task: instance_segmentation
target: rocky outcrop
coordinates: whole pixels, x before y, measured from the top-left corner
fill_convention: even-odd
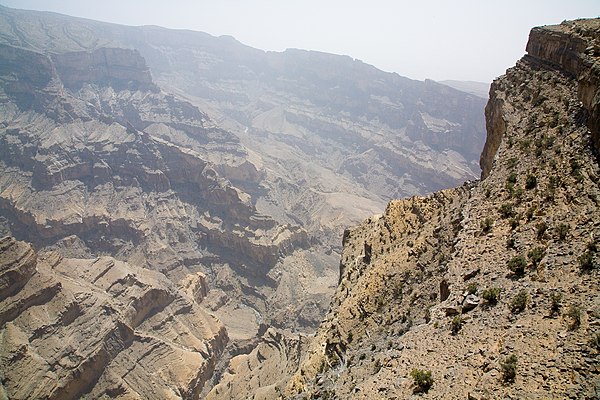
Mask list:
[[[587,96],[574,60],[596,61],[587,54],[600,38],[595,28],[599,20],[581,20],[533,30],[528,48],[531,52],[492,84],[487,110],[488,138],[482,159],[485,180],[425,197],[391,202],[384,215],[373,217],[345,234],[340,282],[329,313],[313,339],[301,367],[287,384],[288,398],[406,398],[418,392],[429,398],[465,399],[558,397],[565,398],[593,398],[598,396],[598,323],[600,311],[597,299],[600,258],[600,188],[599,184],[600,168],[593,144],[592,113],[581,97]],[[415,370],[422,370],[421,379],[430,373],[432,381],[418,380]],[[598,70],[588,67],[586,74]]]
[[[128,49],[114,48],[100,48],[90,52],[73,52],[56,54],[52,56],[58,75],[65,86],[71,89],[81,88],[85,84],[97,84],[111,86],[117,89],[142,90],[158,90],[152,79],[150,72],[144,60],[137,51]]]
[[[285,388],[287,376],[297,370],[307,341],[307,337],[290,334],[289,332],[279,331],[273,328],[269,328],[263,334],[251,352],[233,357],[229,362],[227,370],[220,379],[219,384],[212,388],[205,399],[248,399],[251,392],[253,399],[274,399],[280,397]]]
[[[0,271],[1,276],[0,285],[0,299],[4,299],[19,291],[29,280],[34,273],[37,259],[37,255],[30,247],[20,243],[16,243],[9,237],[5,237],[0,240],[0,264],[2,268]]]
[[[87,83],[77,91],[61,95],[45,88],[32,88],[32,95],[54,96],[57,102],[70,105],[71,122],[55,121],[52,108],[44,117],[44,129],[31,129],[15,120],[9,113],[28,112],[27,108],[20,110],[6,109],[4,128],[0,136],[3,174],[1,206],[14,222],[14,232],[39,245],[48,245],[70,235],[78,235],[94,253],[102,248],[101,237],[112,237],[141,246],[156,222],[146,220],[145,213],[160,207],[160,202],[166,202],[171,210],[178,208],[191,219],[177,228],[215,253],[221,253],[227,262],[236,262],[235,254],[243,255],[245,268],[256,276],[264,275],[276,264],[281,256],[307,243],[307,235],[302,229],[280,226],[269,217],[258,215],[246,195],[219,176],[202,154],[215,153],[215,146],[201,146],[214,140],[212,134],[220,131],[203,125],[204,116],[186,104],[154,90],[139,92],[121,90],[111,79],[94,81],[91,76],[92,84]],[[145,111],[150,106],[169,108],[172,115],[169,120],[161,119],[159,114]],[[167,129],[158,138],[142,130],[159,124]],[[124,209],[117,211],[110,204],[120,196]],[[158,268],[174,268],[156,263],[146,255],[146,264]],[[54,73],[52,89],[63,82]],[[187,134],[186,142],[192,149],[183,147],[173,142],[182,141]],[[228,149],[235,145],[235,139],[222,134],[229,142]],[[141,74],[141,83],[150,78]]]
[[[141,397],[150,399],[171,398],[197,399],[228,340],[223,325],[181,294],[168,279],[158,273],[149,271],[106,257],[91,259],[68,259],[49,251],[37,257],[30,245],[6,237],[0,240],[3,251],[0,261],[2,282],[10,281],[21,286],[19,290],[0,300],[1,336],[0,368],[3,395],[10,399],[33,398],[69,399],[83,396],[121,398]],[[29,279],[18,281],[12,272],[17,265],[28,271]],[[23,375],[32,378],[23,381]]]
[[[592,141],[597,151],[600,151],[600,87],[599,83],[600,75],[600,47],[598,40],[600,29],[600,19],[567,21],[559,25],[532,28],[526,49],[528,53],[524,58],[527,62],[539,64],[574,77],[578,83],[577,96],[584,106],[587,124],[590,129]],[[490,92],[492,96],[486,107],[486,118],[488,137],[481,158],[482,178],[487,177],[502,138],[506,132],[505,121],[501,118],[510,113],[502,110],[503,102],[501,90],[497,90],[497,84],[493,83]],[[544,99],[538,92],[532,94],[541,105]]]
[[[98,338],[97,342],[82,341],[86,347],[58,378],[48,373],[53,385],[41,378],[27,387],[15,382],[17,374],[46,374],[55,357],[67,359],[75,344],[64,350],[55,343],[71,340],[72,330],[58,334],[55,340],[38,341],[46,353],[36,347],[31,353],[37,363],[26,373],[22,364],[3,364],[0,371],[16,371],[6,375],[8,398],[46,397],[55,398],[138,396],[142,398],[198,398],[221,360],[229,331],[234,340],[256,336],[259,322],[275,320],[275,314],[309,295],[280,289],[274,270],[289,255],[310,245],[307,232],[296,225],[280,224],[271,217],[258,213],[249,195],[219,174],[220,170],[245,180],[244,189],[259,190],[260,177],[239,140],[228,131],[215,127],[206,114],[181,99],[142,84],[127,85],[99,72],[97,78],[80,76],[81,82],[63,82],[53,57],[14,47],[14,61],[0,73],[1,88],[10,88],[11,73],[19,74],[17,63],[25,60],[42,75],[47,71],[49,79],[31,78],[38,83],[22,86],[23,92],[5,91],[0,106],[0,210],[4,231],[32,243],[36,249],[51,250],[69,259],[99,259],[103,262],[67,262],[73,273],[70,279],[98,284],[96,274],[111,274],[110,261],[137,271],[116,277],[109,287],[99,288],[117,296],[128,295],[129,287],[144,288],[119,306],[119,317],[95,308],[90,310],[85,335]],[[0,296],[10,296],[6,307],[0,310],[0,320],[17,321],[33,307],[64,307],[52,302],[66,291],[65,280],[51,272],[35,274],[27,252],[22,253],[17,264],[8,264],[0,286]],[[280,323],[303,327],[316,324],[327,304],[325,293],[319,293],[319,308],[298,318],[276,317]],[[155,286],[137,278],[145,268],[165,277]],[[226,328],[204,312],[205,307],[224,319]],[[291,275],[289,262],[276,273]],[[21,95],[31,97],[31,102],[19,101]],[[277,306],[271,303],[272,294],[277,293]]]

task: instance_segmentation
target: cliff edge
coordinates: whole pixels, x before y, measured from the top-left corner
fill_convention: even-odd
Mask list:
[[[600,396],[600,303],[598,281],[600,258],[600,170],[598,162],[598,111],[600,68],[600,19],[574,21],[532,29],[526,55],[492,85],[486,112],[488,138],[481,159],[483,181],[426,196],[390,202],[383,216],[375,216],[345,233],[339,283],[330,311],[313,338],[300,368],[287,384],[287,398],[407,398],[420,392],[422,398],[465,399],[524,398],[564,398],[591,399]]]

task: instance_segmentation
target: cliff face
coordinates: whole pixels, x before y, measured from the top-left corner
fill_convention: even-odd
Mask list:
[[[126,49],[114,48],[101,48],[90,52],[74,52],[55,54],[52,58],[59,76],[64,85],[72,89],[79,88],[85,84],[99,84],[111,86],[117,89],[144,90],[158,90],[153,82],[148,68],[144,59],[140,56],[139,52]]]
[[[547,68],[556,70],[575,78],[578,86],[577,95],[585,110],[587,124],[590,130],[593,144],[597,151],[600,149],[600,142],[599,79],[600,75],[597,58],[600,54],[600,48],[597,42],[597,20],[570,22],[555,26],[532,28],[526,49],[528,54],[524,57],[530,64],[539,64]],[[495,156],[506,128],[502,108],[504,100],[502,91],[497,91],[494,83],[490,91],[491,97],[486,107],[486,119],[488,135],[480,160],[483,178],[488,176]]]
[[[319,329],[300,368],[287,385],[288,398],[407,398],[420,391],[424,398],[488,399],[505,397],[526,398],[594,398],[599,395],[598,330],[600,307],[597,294],[600,259],[600,193],[594,101],[600,95],[596,85],[600,61],[594,49],[600,38],[600,19],[567,22],[559,26],[533,29],[527,49],[530,53],[493,83],[487,108],[488,137],[482,157],[483,181],[424,197],[390,202],[383,216],[375,216],[345,234],[340,282],[329,313]],[[418,385],[410,374],[415,368],[431,372],[432,384]]]

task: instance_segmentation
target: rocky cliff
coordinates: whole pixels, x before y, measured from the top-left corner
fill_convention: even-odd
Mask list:
[[[600,19],[575,21],[532,30],[526,56],[493,83],[486,111],[488,136],[482,159],[483,181],[430,195],[391,202],[383,215],[373,217],[345,234],[339,283],[328,315],[321,325],[300,368],[288,383],[287,398],[407,398],[418,392],[425,398],[487,399],[502,398],[597,398],[600,394],[598,270],[600,266],[600,196],[597,133],[597,107],[600,58],[595,49],[600,38]]]

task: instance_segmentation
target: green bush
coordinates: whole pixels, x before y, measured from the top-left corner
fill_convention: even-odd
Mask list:
[[[515,248],[515,239],[511,237],[507,239],[506,244],[507,248],[510,249]]]
[[[586,251],[586,252],[579,256],[578,260],[579,262],[580,268],[585,271],[589,271],[593,269],[594,267],[593,255],[591,251]]]
[[[533,206],[529,208],[528,208],[526,212],[526,215],[527,221],[531,221],[533,217],[537,207]]]
[[[531,144],[531,140],[527,139],[524,139],[519,141],[519,147],[521,151],[526,152],[529,150]]]
[[[507,264],[509,269],[513,272],[514,275],[519,276],[523,276],[527,265],[527,262],[524,256],[520,255],[514,257],[509,260]]]
[[[494,287],[492,288],[488,288],[483,291],[482,296],[484,300],[486,300],[489,305],[496,305],[498,301],[501,290],[500,288]]]
[[[567,315],[571,320],[569,327],[570,330],[576,330],[580,327],[581,323],[581,319],[582,313],[580,308],[576,306],[571,306],[568,311]]]
[[[575,179],[579,183],[583,181],[584,178],[581,170],[581,166],[578,160],[574,159],[573,158],[570,162],[571,170],[571,174]]]
[[[460,315],[458,315],[454,317],[451,323],[451,329],[452,335],[456,335],[461,329],[464,322]]]
[[[537,179],[535,175],[529,174],[526,178],[525,189],[529,190],[534,189],[537,185]]]
[[[549,187],[553,189],[557,188],[560,184],[560,179],[558,176],[554,175],[553,175],[549,177]],[[555,165],[551,165],[551,167],[555,168],[557,166]]]
[[[559,292],[553,292],[550,294],[551,304],[551,315],[555,315],[559,313],[562,306],[562,294]]]
[[[514,382],[516,377],[517,364],[518,360],[516,355],[512,354],[504,360],[501,364],[502,377],[505,382]]]
[[[415,392],[422,392],[427,393],[432,386],[434,382],[431,371],[427,370],[423,370],[415,368],[410,373],[415,385]]]
[[[570,230],[570,226],[568,224],[562,223],[556,228],[556,232],[558,236],[559,241],[564,241],[566,238]]]
[[[521,290],[512,300],[509,306],[510,309],[512,313],[519,313],[523,311],[526,307],[529,300],[529,296],[527,292],[525,290]]]
[[[542,247],[536,247],[528,252],[528,257],[531,261],[534,267],[538,266],[545,254],[545,249]]]
[[[474,283],[470,283],[467,287],[467,289],[466,289],[468,294],[475,294],[477,293],[478,285],[477,283],[473,282]]]
[[[524,189],[521,187],[516,187],[513,192],[513,196],[516,200],[517,205],[518,204],[521,203],[523,197],[525,192],[524,193]]]
[[[547,225],[546,223],[542,221],[536,225],[536,235],[538,240],[540,240],[544,238],[545,233],[547,229]]]
[[[488,217],[481,221],[480,226],[483,233],[487,233],[490,232],[493,224],[493,221],[491,220],[492,219]]]
[[[505,203],[500,206],[499,211],[502,217],[503,218],[507,218],[514,217],[515,213],[514,212],[513,205],[509,203]]]

